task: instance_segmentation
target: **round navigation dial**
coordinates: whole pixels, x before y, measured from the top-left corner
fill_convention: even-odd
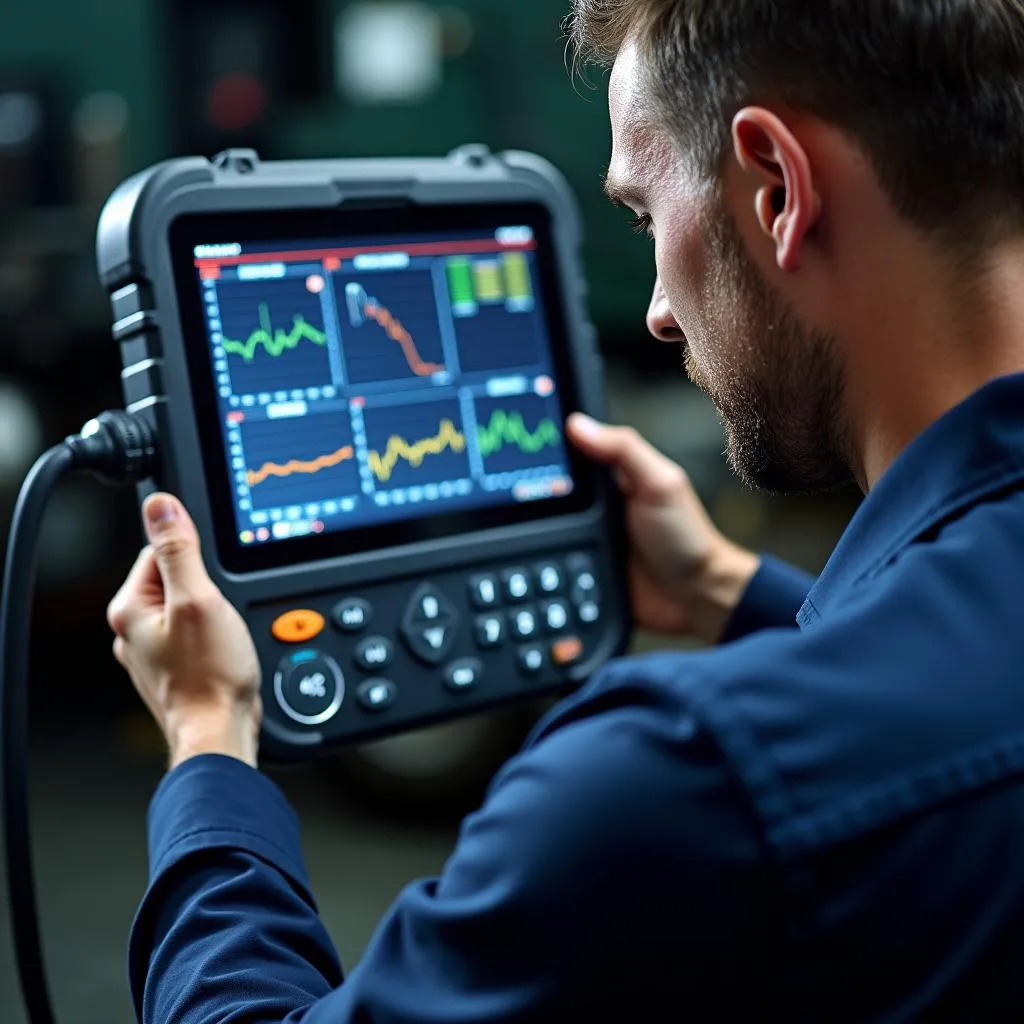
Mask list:
[[[342,706],[345,691],[343,674],[339,666],[332,658],[314,649],[303,649],[291,653],[280,662],[274,678],[274,691],[279,706],[288,717],[301,724],[311,726],[319,725],[331,719]]]

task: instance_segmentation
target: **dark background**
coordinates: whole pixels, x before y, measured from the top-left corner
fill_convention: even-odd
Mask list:
[[[612,418],[634,424],[660,448],[684,463],[720,525],[744,544],[776,551],[811,569],[820,568],[855,504],[855,495],[771,501],[741,488],[726,468],[715,411],[683,378],[678,352],[647,337],[642,321],[653,276],[651,243],[631,236],[625,220],[600,194],[610,141],[602,77],[592,72],[590,87],[570,78],[560,23],[564,6],[535,0],[457,0],[451,4],[295,0],[54,0],[35,4],[0,0],[0,532],[5,536],[17,487],[33,458],[99,411],[121,405],[118,357],[92,252],[97,212],[110,191],[127,175],[165,157],[252,145],[266,158],[385,155],[439,155],[466,141],[538,151],[565,172],[579,196],[587,229],[586,265],[607,371]],[[68,1024],[111,1024],[130,1019],[123,969],[126,932],[145,881],[145,804],[162,771],[163,749],[112,655],[103,612],[141,545],[133,495],[77,479],[62,486],[46,516],[32,651],[32,724],[34,827],[40,893],[57,1005]],[[537,708],[523,708],[362,749],[281,777],[302,815],[310,866],[326,919],[349,966],[358,958],[380,914],[406,881],[442,867],[462,812],[474,805],[493,768],[514,749]],[[10,1024],[19,1021],[7,919],[0,920],[0,1016]],[[665,642],[638,635],[637,650]]]

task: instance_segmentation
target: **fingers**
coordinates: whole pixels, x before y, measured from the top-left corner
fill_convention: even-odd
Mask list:
[[[146,528],[165,593],[168,605],[183,604],[200,598],[210,590],[212,585],[202,559],[198,534],[192,521],[182,504],[171,495],[159,493],[149,496],[143,508]]]
[[[128,635],[133,625],[141,615],[147,612],[154,596],[159,600],[162,586],[154,553],[152,547],[146,547],[140,553],[121,587],[109,604],[107,610],[107,621],[113,632],[120,638]]]
[[[575,413],[567,421],[567,432],[570,439],[581,452],[599,462],[615,469],[621,487],[628,493],[642,492],[648,499],[666,498],[678,489],[685,476],[682,468],[655,449],[632,428],[604,425],[583,414]]]

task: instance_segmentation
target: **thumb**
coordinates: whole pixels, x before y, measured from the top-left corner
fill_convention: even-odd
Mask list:
[[[197,596],[210,581],[202,560],[198,535],[194,525],[183,505],[170,494],[158,493],[150,496],[144,504],[143,509],[146,532],[153,550],[164,588],[168,604],[174,604],[182,599]]]
[[[575,413],[567,421],[567,431],[571,440],[583,453],[601,463],[614,468],[624,490],[659,497],[671,490],[676,483],[681,472],[681,468],[656,449],[633,428],[605,425],[583,414]]]

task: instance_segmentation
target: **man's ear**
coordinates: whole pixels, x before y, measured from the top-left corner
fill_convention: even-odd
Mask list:
[[[762,229],[775,242],[777,263],[782,270],[791,271],[799,268],[805,238],[820,218],[821,200],[817,192],[807,152],[783,121],[776,115],[761,107],[747,107],[736,113],[732,128],[734,151],[742,169],[761,181],[755,199],[755,214]]]

